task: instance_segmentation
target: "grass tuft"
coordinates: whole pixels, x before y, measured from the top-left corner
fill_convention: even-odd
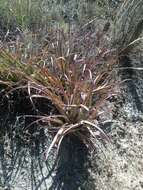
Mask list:
[[[0,50],[0,82],[11,87],[13,91],[18,88],[26,88],[33,107],[35,107],[35,102],[39,99],[48,99],[57,110],[57,114],[45,115],[39,115],[35,116],[37,123],[43,123],[43,127],[47,128],[49,133],[53,135],[53,140],[50,146],[46,152],[46,159],[48,158],[49,154],[54,147],[57,147],[57,153],[58,153],[62,140],[68,135],[73,134],[79,138],[92,150],[96,148],[96,144],[94,143],[94,139],[101,139],[109,142],[110,140],[98,123],[98,117],[103,106],[107,99],[113,95],[114,84],[112,79],[114,66],[117,62],[117,56],[113,56],[112,51],[104,48],[97,52],[95,56],[82,58],[80,53],[76,53],[69,51],[71,50],[65,51],[67,42],[64,42],[63,38],[61,38],[55,42],[57,43],[52,44],[47,51],[46,55],[41,53],[40,56],[28,57],[25,63],[19,56],[21,54],[13,54],[2,48]],[[29,127],[33,125],[32,122]]]

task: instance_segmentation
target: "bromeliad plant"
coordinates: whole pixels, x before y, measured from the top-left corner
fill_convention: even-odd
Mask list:
[[[23,63],[14,56],[2,48],[0,51],[0,70],[1,82],[10,85],[16,85],[20,88],[27,88],[28,93],[32,104],[39,98],[48,99],[57,110],[57,114],[53,114],[41,116],[34,116],[37,118],[36,122],[44,122],[44,126],[48,127],[48,132],[54,135],[53,140],[46,152],[46,159],[48,158],[49,154],[53,147],[57,146],[57,153],[59,149],[62,141],[67,135],[73,134],[79,138],[90,148],[95,148],[96,145],[93,139],[100,138],[109,141],[108,137],[98,124],[97,117],[99,116],[102,106],[111,95],[112,97],[113,88],[112,77],[113,65],[117,62],[116,57],[110,56],[108,51],[100,51],[96,57],[89,59],[79,59],[77,55],[74,54],[65,56],[57,57],[57,55],[49,55],[50,58],[47,62],[41,59],[37,61],[36,59],[28,60],[27,63]]]

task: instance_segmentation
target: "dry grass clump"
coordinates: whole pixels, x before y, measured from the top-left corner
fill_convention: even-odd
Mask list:
[[[57,153],[59,149],[62,141],[67,135],[73,134],[82,140],[90,150],[93,150],[96,146],[93,139],[100,139],[110,141],[108,137],[98,123],[98,118],[101,113],[102,107],[108,98],[113,95],[113,88],[115,84],[113,82],[113,68],[117,61],[117,56],[113,56],[112,51],[104,48],[98,51],[95,56],[90,57],[81,57],[81,53],[72,53],[69,48],[66,49],[67,40],[65,43],[62,37],[43,51],[34,57],[30,57],[23,61],[22,57],[18,56],[21,54],[13,54],[2,48],[0,50],[0,82],[6,85],[14,90],[18,88],[26,88],[33,106],[35,107],[35,103],[39,98],[50,100],[53,106],[57,109],[57,114],[31,116],[36,118],[36,122],[41,123],[48,129],[48,132],[54,136],[52,143],[46,152],[46,159],[53,147],[57,146]],[[34,122],[28,126],[33,126]]]

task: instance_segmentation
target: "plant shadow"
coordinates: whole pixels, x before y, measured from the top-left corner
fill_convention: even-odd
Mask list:
[[[136,110],[136,109],[141,112],[143,112],[143,107],[142,103],[141,94],[138,93],[138,89],[137,84],[138,77],[136,80],[137,75],[135,71],[133,70],[133,66],[131,61],[129,57],[128,56],[124,56],[120,58],[120,66],[125,70],[121,70],[119,73],[121,76],[122,80],[127,80],[126,84],[127,90],[126,88],[127,93],[131,95],[131,97],[129,96],[130,95],[126,96],[126,98],[129,103],[131,98],[132,99],[132,105],[134,106],[134,110]]]
[[[46,145],[45,143],[46,137],[44,137],[42,129],[36,137],[25,137],[25,133],[22,140],[21,136],[15,135],[15,131],[13,131],[13,126],[11,122],[11,131],[8,132],[0,130],[1,135],[0,148],[0,187],[6,188],[6,189],[10,190],[14,188],[34,190],[39,184],[40,179],[44,182],[41,184],[43,188],[48,190],[48,188],[46,182],[42,179],[48,179],[48,177],[50,177],[52,172],[54,168],[54,163],[45,161],[42,155],[43,155],[45,148],[45,146],[48,146],[48,141]],[[1,123],[1,129],[4,127]],[[24,138],[27,138],[26,141]],[[22,127],[22,123],[20,126]]]
[[[16,93],[8,98],[0,94],[1,98],[0,105],[0,187],[4,188],[8,190],[14,189],[18,189],[25,190],[23,189],[34,190],[39,185],[39,181],[44,181],[41,185],[43,189],[48,190],[48,187],[44,179],[48,179],[51,175],[51,174],[54,169],[54,164],[53,159],[51,154],[51,162],[46,162],[43,157],[45,147],[49,145],[51,139],[46,136],[43,129],[38,127],[35,123],[29,130],[27,127],[34,119],[23,117],[26,115],[33,115],[35,114],[30,105],[29,98],[23,98]]]
[[[65,137],[63,141],[59,152],[58,163],[55,178],[54,176],[53,182],[49,190],[71,190],[86,189],[86,184],[88,181],[89,174],[87,169],[88,167],[88,150],[86,146],[75,136],[73,135],[74,136],[69,136]]]
[[[2,103],[5,105],[0,104],[1,108],[0,115],[0,187],[4,188],[8,190],[17,189],[26,190],[68,190],[88,189],[85,184],[88,184],[89,173],[88,172],[89,163],[88,154],[88,150],[86,146],[75,136],[67,136],[63,141],[61,147],[59,151],[59,155],[56,159],[56,156],[54,150],[50,155],[47,161],[45,161],[44,156],[45,149],[51,144],[52,137],[45,135],[44,130],[35,126],[27,132],[26,127],[31,121],[24,118],[18,119],[18,114],[24,115],[27,114],[32,114],[31,108],[29,107],[29,103],[24,101],[23,99],[23,103],[17,99],[17,103],[14,107],[8,108],[9,104],[5,101]],[[28,105],[28,108],[23,105]]]

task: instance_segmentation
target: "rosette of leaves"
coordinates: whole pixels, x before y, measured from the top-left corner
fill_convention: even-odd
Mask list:
[[[32,104],[40,98],[51,100],[52,105],[57,109],[57,113],[43,116],[39,115],[35,116],[36,122],[43,123],[43,127],[47,128],[49,133],[53,135],[53,139],[46,153],[46,159],[53,148],[57,146],[57,154],[63,139],[70,135],[74,135],[86,144],[90,149],[94,149],[96,146],[94,139],[100,139],[110,141],[107,135],[99,125],[97,119],[100,113],[99,113],[103,105],[110,96],[112,96],[113,89],[112,76],[112,68],[116,61],[116,57],[110,56],[104,57],[110,52],[103,50],[95,58],[79,59],[77,55],[69,55],[65,57],[56,57],[56,55],[49,55],[48,63],[43,62],[42,55],[40,60],[34,59],[28,60],[27,63],[23,63],[10,53],[3,49],[0,50],[0,77],[2,82],[11,86],[16,85],[20,88],[26,88]],[[29,127],[33,124],[32,122]]]

